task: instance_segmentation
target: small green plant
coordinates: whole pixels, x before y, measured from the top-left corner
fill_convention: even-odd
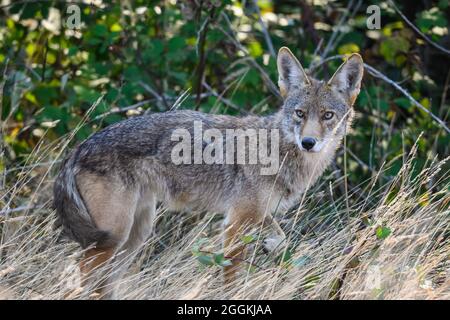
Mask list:
[[[257,239],[258,238],[254,235],[250,234],[249,235],[245,235],[241,237],[241,241],[246,245],[250,244],[256,241]]]
[[[383,240],[387,238],[392,232],[390,228],[385,226],[378,226],[376,229],[376,235],[378,239]]]
[[[208,238],[200,238],[194,245],[192,251],[193,254],[197,259],[203,266],[217,266],[224,267],[229,266],[232,264],[230,259],[226,258],[223,252],[213,252],[202,249],[202,246],[205,246],[208,242]]]

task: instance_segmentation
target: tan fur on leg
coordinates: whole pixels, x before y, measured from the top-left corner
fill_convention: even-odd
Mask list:
[[[258,227],[263,221],[263,216],[258,208],[253,204],[242,204],[229,212],[228,217],[228,223],[226,227],[225,234],[224,248],[225,250],[225,256],[231,257],[232,265],[224,268],[224,275],[225,283],[232,283],[236,278],[236,274],[239,270],[242,262],[245,258],[245,246],[239,238],[253,227]]]
[[[93,272],[106,265],[106,264],[113,256],[115,252],[114,248],[107,249],[93,248],[86,251],[82,260],[80,263],[80,267],[82,278],[82,285],[83,287],[87,285],[91,279]],[[102,289],[98,287],[95,291],[95,293],[99,294],[100,299],[103,294]]]

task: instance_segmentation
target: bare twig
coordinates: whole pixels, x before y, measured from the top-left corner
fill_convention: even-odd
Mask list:
[[[126,107],[120,108],[114,108],[111,110],[107,112],[101,114],[95,117],[93,120],[97,120],[105,117],[109,115],[118,113],[127,112],[127,111],[136,109],[151,102],[156,101],[153,99],[146,99],[148,100],[144,100],[132,105]]]
[[[3,159],[5,152],[6,146],[4,143],[4,138],[5,128],[4,124],[2,120],[3,108],[3,96],[4,88],[6,81],[6,76],[8,68],[9,61],[8,57],[5,62],[5,68],[4,66],[2,81],[0,81],[0,139],[0,158]],[[5,171],[3,171],[0,178],[0,190],[4,188],[5,183],[6,175]]]
[[[344,55],[335,55],[325,58],[321,59],[315,63],[314,62],[306,69],[307,73],[312,74],[320,67],[326,63],[333,60],[340,59],[344,58]]]
[[[170,109],[170,107],[166,99],[166,95],[163,93],[164,94],[160,94],[154,89],[146,83],[142,81],[137,82],[148,92],[157,99],[157,101],[163,104],[166,110]]]
[[[147,91],[153,96],[160,102],[163,102],[164,100],[162,96],[158,93],[151,87],[147,84],[142,81],[137,82]]]
[[[48,42],[48,38],[47,40],[46,38],[45,43],[43,58],[43,64],[41,76],[41,82],[44,82],[45,80],[45,75],[47,63],[48,47],[49,49]]]
[[[189,87],[188,89],[181,93],[181,95],[176,99],[174,103],[171,107],[170,109],[171,111],[174,110],[178,109],[178,107],[189,97],[189,93],[190,89]]]
[[[270,55],[275,59],[276,55],[272,41],[269,34],[268,29],[265,23],[262,18],[261,12],[256,0],[253,0],[253,4],[255,8],[256,12],[258,16],[258,21],[261,27],[264,38],[266,43],[269,50]]]
[[[0,215],[6,215],[12,213],[18,212],[31,210],[38,209],[42,209],[46,207],[45,205],[32,205],[34,206],[27,205],[23,205],[25,206],[20,206],[15,208],[9,209],[9,208],[1,210],[0,213]]]
[[[231,40],[235,46],[245,54],[248,58],[248,63],[253,67],[258,70],[264,82],[268,88],[278,99],[282,99],[279,91],[277,87],[270,78],[263,68],[256,62],[254,58],[250,56],[248,51],[237,39],[234,33],[232,24],[225,12],[222,12],[221,16],[227,23],[229,27],[232,34],[231,35],[220,26],[218,26],[219,30]]]
[[[95,117],[93,120],[97,120],[105,117],[112,114],[127,112],[128,111],[137,109],[149,103],[155,102],[158,101],[163,101],[157,98],[153,98],[155,99],[147,99],[139,102],[132,105],[120,108],[114,108],[111,110],[107,112],[101,114]],[[174,105],[176,105],[179,98],[169,96],[165,96],[166,101],[175,101]],[[200,95],[202,99],[210,96],[212,94],[206,93],[204,93]],[[170,109],[171,110],[173,109],[173,105]]]
[[[362,1],[359,0],[353,8],[354,0],[350,0],[344,13],[338,23],[338,25],[334,27],[333,33],[328,41],[326,46],[321,54],[319,59],[312,62],[309,68],[311,70],[316,69],[318,66],[322,65],[328,61],[335,59],[336,56],[325,58],[328,54],[330,52],[335,48],[336,44],[340,41],[341,37],[337,37],[344,34],[340,34],[341,26],[349,19],[355,16],[361,5]],[[320,48],[322,44],[322,41],[320,41],[313,55],[314,57],[318,53]]]
[[[411,96],[408,91],[399,85],[394,81],[390,79],[379,71],[374,68],[373,67],[366,64],[364,64],[365,68],[369,71],[369,73],[376,77],[381,79],[389,84],[399,91],[406,97],[410,100],[409,101],[426,113],[430,116],[448,133],[450,133],[450,129],[449,129],[444,121],[443,121]]]
[[[450,68],[447,73],[446,79],[444,84],[443,91],[441,98],[440,109],[442,110],[444,105],[447,98],[448,88],[449,90],[450,84]],[[448,109],[447,111],[449,111]],[[445,117],[444,118],[445,120]]]
[[[301,14],[300,20],[302,24],[302,29],[305,34],[310,38],[315,46],[318,47],[322,39],[318,34],[314,24],[317,19],[315,15],[314,4],[309,1],[299,1],[298,0]]]
[[[316,47],[314,52],[313,53],[313,57],[315,57],[317,55],[321,48],[323,44],[323,38],[321,38],[318,43]]]
[[[410,27],[420,36],[429,44],[435,48],[448,55],[450,55],[450,50],[445,48],[433,41],[426,35],[417,28],[407,17],[403,14],[392,0],[388,0],[389,3],[405,22],[409,27]]]
[[[204,79],[204,74],[206,62],[205,45],[206,47],[206,36],[208,31],[208,27],[210,23],[214,17],[215,12],[215,8],[213,8],[208,16],[203,23],[198,33],[198,39],[196,49],[197,54],[199,58],[199,64],[198,62],[196,73],[197,73],[196,92],[196,110],[199,107],[201,99],[202,83]]]
[[[331,52],[334,48],[337,42],[336,39],[340,32],[342,26],[348,18],[354,15],[361,4],[361,0],[359,0],[354,9],[352,10],[355,1],[351,0],[348,4],[344,13],[338,23],[335,27],[333,32],[324,50],[321,55],[322,59],[327,56],[329,52]]]
[[[211,94],[217,98],[226,105],[230,107],[243,113],[247,113],[244,111],[232,102],[229,100],[225,98],[220,94],[218,93],[213,89],[212,89],[204,80],[203,85]]]
[[[27,169],[33,169],[39,167],[43,167],[55,164],[55,163],[62,162],[62,160],[53,160],[49,162],[47,162],[37,163],[29,165],[13,167],[4,171],[6,175],[7,174],[17,171]]]

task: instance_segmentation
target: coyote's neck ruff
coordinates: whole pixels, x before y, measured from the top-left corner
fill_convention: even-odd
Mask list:
[[[280,205],[285,208],[293,205],[320,176],[332,160],[353,116],[353,104],[359,92],[363,71],[362,58],[356,54],[350,56],[327,82],[310,79],[297,60],[287,48],[281,48],[278,57],[279,85],[284,104],[277,113],[266,117],[236,117],[188,111],[173,111],[128,119],[100,131],[79,146],[67,159],[55,183],[54,192],[54,204],[65,233],[85,247],[92,246],[87,252],[81,266],[87,277],[98,265],[114,260],[124,259],[124,255],[114,255],[120,251],[135,252],[151,233],[157,201],[170,208],[215,211],[225,213],[225,239],[226,255],[234,258],[233,265],[225,269],[226,280],[232,281],[242,252],[242,245],[232,245],[248,227],[267,226],[272,235],[264,241],[265,248],[272,250],[284,241],[284,233],[270,215]],[[112,285],[112,281],[120,277],[120,271],[107,276],[105,285]],[[195,122],[201,122],[202,138],[196,137]],[[261,170],[276,163],[276,168],[273,172],[261,174]],[[235,140],[255,143],[235,146],[229,151]],[[255,152],[259,154],[259,162],[250,162]],[[226,152],[225,163],[216,157]],[[266,139],[260,132],[270,133],[270,139]],[[208,157],[199,160],[198,155]]]

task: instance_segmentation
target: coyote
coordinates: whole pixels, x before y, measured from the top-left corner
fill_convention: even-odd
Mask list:
[[[354,103],[359,93],[363,72],[363,61],[359,54],[350,55],[328,82],[319,81],[307,75],[299,62],[287,47],[279,49],[277,60],[280,92],[284,102],[278,112],[267,116],[246,116],[240,117],[207,114],[186,110],[149,114],[128,119],[110,126],[94,134],[75,149],[66,159],[54,185],[54,204],[57,215],[57,224],[63,226],[63,233],[87,249],[80,265],[85,285],[91,284],[105,298],[113,298],[116,291],[113,282],[121,278],[131,259],[152,232],[157,203],[169,209],[219,212],[224,213],[224,255],[231,258],[232,264],[224,268],[225,282],[233,281],[245,253],[244,246],[239,239],[243,232],[260,227],[269,233],[262,245],[268,250],[274,250],[285,242],[285,235],[271,214],[279,207],[289,208],[300,200],[302,193],[318,179],[332,160],[352,120]],[[279,141],[269,141],[270,145],[278,142],[277,156],[281,159],[275,174],[261,174],[260,170],[263,164],[193,163],[175,164],[172,158],[173,149],[177,143],[170,135],[180,128],[192,133],[194,121],[200,121],[205,128],[223,132],[229,129],[265,129],[279,131]],[[93,285],[92,275],[99,267],[114,262],[121,265],[120,270],[114,270]],[[123,252],[127,253],[127,262],[123,261]],[[200,148],[205,148],[208,143],[202,143]]]

